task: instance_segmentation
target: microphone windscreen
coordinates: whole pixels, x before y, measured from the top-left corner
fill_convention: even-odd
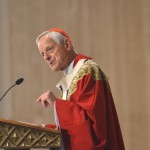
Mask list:
[[[20,79],[16,80],[16,82],[15,82],[18,86],[20,84],[25,80],[22,78],[18,78]]]

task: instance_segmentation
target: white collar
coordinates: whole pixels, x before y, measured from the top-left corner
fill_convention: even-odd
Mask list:
[[[79,69],[84,63],[84,61],[87,59],[82,59],[78,61],[74,68],[73,67],[73,61],[65,70],[67,69],[69,72],[66,72],[69,74],[65,74],[67,75],[63,77],[56,86],[56,87],[62,91],[64,91],[68,90],[72,81],[72,80]]]
[[[63,70],[63,73],[65,77],[66,75],[71,73],[73,69],[74,59],[69,65],[68,67]]]

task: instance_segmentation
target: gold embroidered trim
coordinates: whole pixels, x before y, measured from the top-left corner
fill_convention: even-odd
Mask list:
[[[82,77],[86,75],[91,74],[94,80],[100,80],[104,79],[105,80],[107,79],[103,72],[102,71],[96,63],[90,60],[86,62],[85,62],[81,68],[79,70],[73,79],[68,92],[67,96],[67,100],[69,100],[70,96],[76,91],[77,86],[77,82],[82,79]]]

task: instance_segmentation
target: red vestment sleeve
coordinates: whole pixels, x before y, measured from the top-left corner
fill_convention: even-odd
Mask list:
[[[53,129],[57,129],[57,126],[54,124],[46,124],[45,127]]]
[[[124,147],[120,129],[118,120],[115,108],[109,87],[106,80],[102,78],[98,79],[95,76],[95,70],[91,68],[90,73],[84,75],[81,79],[77,81],[76,89],[74,93],[70,96],[70,100],[64,100],[58,99],[56,102],[56,109],[57,115],[62,133],[63,141],[65,146],[65,150],[124,150]],[[100,77],[101,76],[102,72],[99,72]]]

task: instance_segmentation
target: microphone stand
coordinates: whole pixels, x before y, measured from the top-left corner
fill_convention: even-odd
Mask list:
[[[0,102],[6,94],[7,94],[10,89],[16,85],[16,83],[12,85],[4,94],[0,99]]]
[[[3,98],[7,93],[10,89],[16,85],[22,84],[21,83],[25,80],[22,78],[18,78],[20,79],[16,80],[15,84],[12,85],[4,94],[0,99],[0,102]]]

